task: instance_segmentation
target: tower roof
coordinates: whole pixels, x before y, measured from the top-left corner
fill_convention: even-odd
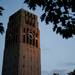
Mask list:
[[[22,8],[20,9],[10,16],[11,17],[21,13],[25,12],[29,13],[33,15],[37,18],[37,17],[38,16],[33,13],[26,10]]]
[[[12,21],[12,19],[15,20],[15,22],[17,22],[17,19],[20,19],[20,18],[24,20],[25,19],[25,21],[23,23],[31,24],[32,22],[33,26],[34,26],[35,23],[35,27],[38,27],[38,20],[37,20],[37,16],[34,14],[22,8],[15,12],[14,14],[11,15],[9,19],[10,21]],[[27,16],[29,18],[28,21],[26,19]],[[23,19],[22,17],[24,17]],[[31,21],[31,22],[30,22]],[[34,22],[35,21],[35,22]],[[27,22],[28,22],[28,23]]]

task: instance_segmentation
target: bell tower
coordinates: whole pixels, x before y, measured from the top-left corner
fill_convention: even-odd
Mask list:
[[[4,55],[3,60],[2,75],[41,75],[41,66],[40,51],[40,34],[37,18],[37,16],[23,9],[21,9],[15,13],[14,14],[10,16],[7,29],[6,33],[5,44]]]

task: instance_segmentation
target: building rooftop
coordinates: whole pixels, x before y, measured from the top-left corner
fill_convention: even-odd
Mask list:
[[[35,14],[28,11],[22,8],[20,9],[10,16],[11,17],[23,12],[25,12],[26,14],[26,12],[30,14],[31,14],[37,18],[37,14],[36,16]]]

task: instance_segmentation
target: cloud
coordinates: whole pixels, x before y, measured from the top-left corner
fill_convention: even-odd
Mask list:
[[[62,66],[75,66],[75,62],[68,62],[66,63],[62,63],[58,65]]]
[[[65,65],[70,66],[75,66],[75,63],[73,62],[68,62],[70,63],[66,63]]]
[[[67,73],[75,69],[75,62],[61,62],[63,63],[59,63],[58,69],[61,70],[65,70]]]

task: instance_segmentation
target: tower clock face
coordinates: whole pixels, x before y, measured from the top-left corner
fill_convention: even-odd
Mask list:
[[[28,33],[28,37],[29,39],[33,39],[33,34],[32,33]]]

